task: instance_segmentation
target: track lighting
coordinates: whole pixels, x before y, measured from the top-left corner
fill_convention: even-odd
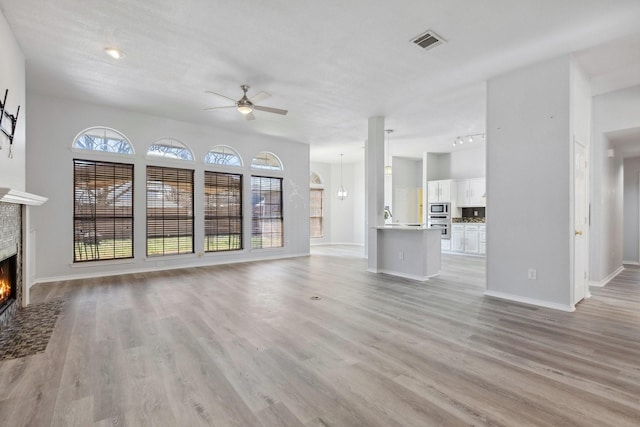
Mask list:
[[[459,145],[460,145],[464,144],[465,140],[469,142],[469,143],[473,143],[474,141],[474,137],[480,137],[483,141],[485,138],[485,134],[473,134],[469,135],[461,136],[456,137],[452,145],[455,147]]]

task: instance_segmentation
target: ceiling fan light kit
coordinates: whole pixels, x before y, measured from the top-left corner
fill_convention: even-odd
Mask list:
[[[241,85],[240,87],[243,92],[243,96],[237,101],[230,97],[211,91],[207,91],[207,93],[213,94],[234,102],[236,104],[232,106],[215,107],[207,108],[205,110],[212,110],[228,108],[236,108],[238,112],[244,115],[247,120],[255,120],[253,113],[254,110],[262,111],[276,114],[285,115],[289,112],[287,110],[257,105],[255,103],[267,98],[271,96],[271,95],[265,92],[260,92],[252,98],[247,97],[247,92],[251,86],[247,85]]]

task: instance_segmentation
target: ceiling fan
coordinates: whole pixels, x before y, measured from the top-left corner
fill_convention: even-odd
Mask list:
[[[286,115],[288,112],[287,110],[263,106],[256,105],[256,103],[268,98],[272,95],[266,92],[260,92],[251,98],[247,97],[247,92],[250,86],[246,85],[241,85],[240,88],[244,91],[242,98],[238,100],[229,97],[212,91],[204,91],[207,93],[213,94],[234,102],[234,105],[230,106],[215,107],[205,108],[205,110],[211,110],[231,108],[235,108],[246,117],[247,120],[254,120],[253,110],[263,111],[282,115]]]

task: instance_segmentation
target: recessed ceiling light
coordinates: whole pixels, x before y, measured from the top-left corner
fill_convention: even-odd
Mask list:
[[[105,47],[105,53],[115,59],[120,59],[124,57],[124,55],[122,51],[116,48],[111,47],[107,47],[106,49]]]

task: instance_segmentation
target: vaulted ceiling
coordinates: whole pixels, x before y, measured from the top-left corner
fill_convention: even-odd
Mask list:
[[[345,152],[345,161],[361,157],[369,116],[385,115],[387,127],[395,130],[392,137],[394,155],[416,156],[423,151],[448,151],[458,135],[485,133],[485,80],[500,73],[560,55],[574,53],[592,78],[597,93],[640,83],[640,0],[406,0],[394,2],[363,0],[336,1],[278,0],[229,1],[211,0],[90,0],[22,1],[0,0],[0,7],[26,56],[28,91],[78,100],[244,132],[273,135],[310,144],[313,160],[335,162]],[[255,111],[256,121],[247,121],[234,109],[204,110],[227,103],[224,99],[204,92],[209,90],[240,99],[240,84],[251,84],[250,95],[264,90],[273,95],[261,104],[290,110],[286,116]],[[436,31],[447,43],[425,51],[409,41],[427,30]],[[106,46],[117,46],[127,56],[116,61],[103,53]]]

